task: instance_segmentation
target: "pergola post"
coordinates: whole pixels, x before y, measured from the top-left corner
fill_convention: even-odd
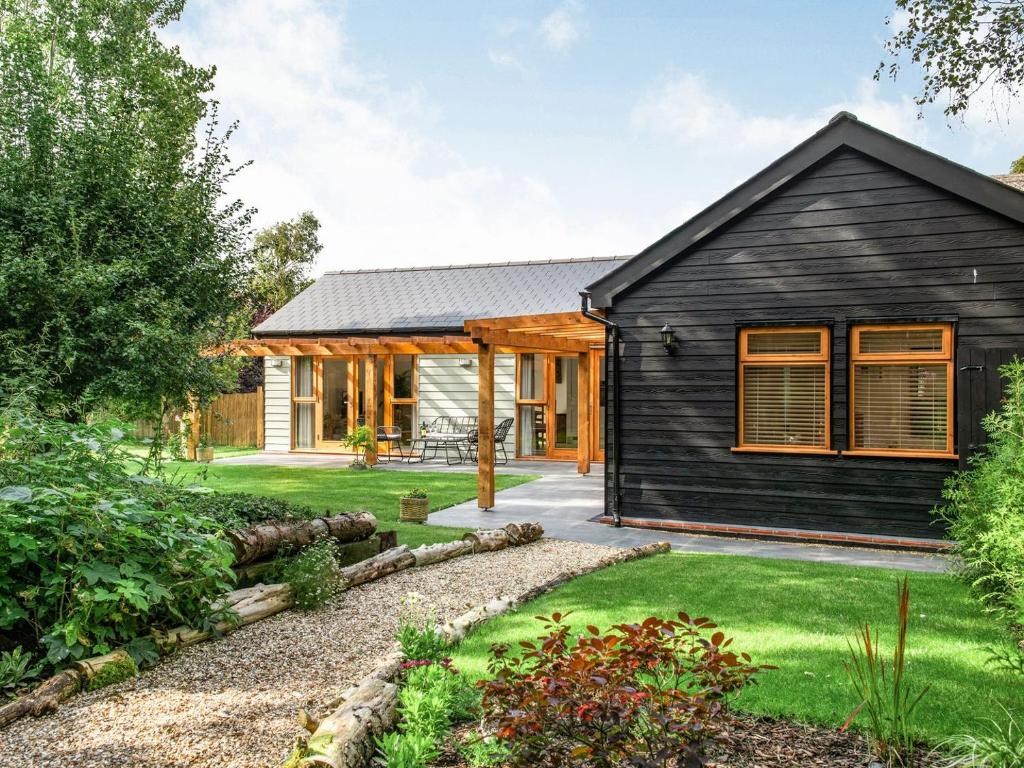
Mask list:
[[[591,408],[590,383],[590,352],[578,354],[578,394],[577,398],[578,412],[578,422],[577,426],[578,440],[577,457],[578,473],[583,475],[590,473],[591,453],[591,437],[590,412]]]
[[[364,424],[368,428],[370,436],[370,445],[366,452],[366,464],[371,465],[377,464],[377,443],[376,439],[378,431],[377,416],[377,355],[370,355],[366,357],[364,382],[365,386],[364,397],[364,411],[365,415]]]
[[[494,370],[495,352],[494,345],[489,343],[479,343],[478,349],[478,506],[482,509],[491,509],[494,505],[495,488],[494,469]]]

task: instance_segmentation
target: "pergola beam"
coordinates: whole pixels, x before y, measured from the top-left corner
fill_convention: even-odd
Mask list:
[[[539,326],[549,327],[553,325],[585,325],[595,323],[578,312],[566,312],[535,315],[526,315],[466,320],[467,330],[469,325],[498,330],[520,329]]]
[[[474,326],[470,328],[471,335],[482,344],[489,344],[515,348],[540,348],[550,351],[587,352],[590,348],[590,342],[584,340],[553,337],[542,337],[532,334],[521,334],[503,330],[495,330]]]

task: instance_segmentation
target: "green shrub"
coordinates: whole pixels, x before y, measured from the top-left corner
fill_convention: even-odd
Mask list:
[[[510,758],[510,751],[502,742],[492,735],[485,736],[477,733],[470,733],[458,746],[458,750],[467,763],[475,768],[488,768],[505,764]]]
[[[232,587],[232,548],[216,534],[220,528],[211,520],[190,513],[178,504],[156,505],[145,490],[159,485],[151,478],[129,474],[133,459],[118,446],[122,433],[105,425],[83,425],[28,417],[0,420],[0,632],[29,648],[43,647],[51,665],[107,652],[154,628],[184,624],[203,629],[225,617],[211,608],[212,601]]]
[[[1024,617],[1024,361],[1015,359],[999,370],[1007,380],[1003,408],[985,417],[983,424],[990,440],[983,451],[971,457],[969,470],[958,473],[946,482],[943,493],[946,504],[935,511],[948,525],[949,536],[956,541],[956,553],[959,557],[961,574],[981,598],[989,604],[1014,616]]]
[[[459,673],[446,663],[439,664],[429,663],[415,666],[406,670],[406,676],[399,694],[398,712],[400,720],[399,731],[378,738],[379,760],[386,768],[423,768],[438,757],[442,740],[446,738],[453,724],[477,715],[478,708],[478,695]]]
[[[42,663],[32,666],[33,655],[18,646],[10,651],[0,652],[0,693],[10,696],[16,695],[17,691],[33,680],[38,678],[42,668]]]
[[[174,489],[164,493],[167,497],[164,503],[177,503],[192,514],[213,520],[224,530],[236,529],[268,521],[285,521],[311,519],[319,515],[311,507],[295,504],[279,499],[260,496],[242,492],[226,493],[209,492],[196,489]]]
[[[597,626],[587,626],[586,633],[574,638],[563,614],[537,618],[544,622],[546,633],[535,642],[520,642],[521,655],[512,655],[509,645],[494,644],[488,669],[494,679],[480,681],[484,712],[496,728],[496,737],[509,749],[509,764],[518,767],[605,768],[629,764],[654,768],[703,765],[704,745],[727,723],[729,698],[739,693],[765,666],[752,665],[749,655],[731,650],[732,641],[707,618],[692,618],[683,612],[668,620],[652,616],[637,624],[618,624],[605,634]]]
[[[417,499],[428,499],[428,490],[421,488],[414,488],[403,494],[402,498]]]
[[[85,688],[89,691],[93,691],[130,679],[138,674],[138,667],[135,661],[130,655],[123,660],[115,661],[106,665],[92,678],[88,682]]]
[[[450,649],[445,639],[435,631],[436,615],[426,607],[422,595],[414,592],[403,596],[399,619],[400,627],[396,636],[405,659],[411,661],[425,661],[440,662],[449,655]]]
[[[961,735],[950,738],[939,745],[939,749],[949,756],[945,765],[949,768],[1019,768],[1024,765],[1024,730],[1010,712],[1004,712],[1007,719],[1005,725],[993,720],[988,720],[984,729],[979,735]]]
[[[332,540],[322,539],[304,550],[283,567],[282,579],[291,586],[296,607],[303,610],[313,610],[323,606],[329,600],[339,592],[341,583],[340,571],[336,557],[336,546]]]

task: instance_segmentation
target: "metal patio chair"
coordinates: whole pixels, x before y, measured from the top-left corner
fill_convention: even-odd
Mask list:
[[[514,418],[506,418],[501,421],[495,429],[494,437],[495,449],[495,465],[507,465],[509,460],[504,444],[512,427],[514,422]],[[467,438],[469,460],[476,463],[478,459],[479,440],[478,431],[475,427]],[[502,459],[498,460],[499,451]]]

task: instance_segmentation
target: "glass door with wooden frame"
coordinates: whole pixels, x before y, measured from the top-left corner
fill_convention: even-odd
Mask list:
[[[580,439],[593,440],[597,432],[581,436],[579,430],[579,358],[577,354],[535,353],[522,353],[517,355],[516,389],[516,449],[518,458],[574,459],[578,453]]]

